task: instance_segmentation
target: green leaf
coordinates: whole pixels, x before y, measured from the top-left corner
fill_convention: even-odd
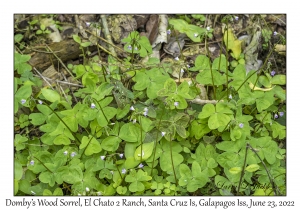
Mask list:
[[[87,156],[89,156],[93,154],[99,153],[102,149],[100,143],[93,137],[89,135],[89,137],[85,136],[82,139],[81,144],[79,148],[81,149],[85,148],[85,150],[84,154]]]
[[[173,170],[172,165],[172,164],[170,164],[171,157],[171,153],[170,151],[166,151],[162,153],[160,159],[160,165],[162,170],[167,172],[171,172]],[[173,159],[173,163],[174,167],[176,168],[179,164],[183,162],[184,159],[182,155],[178,153],[173,151],[172,154]]]
[[[17,160],[15,158],[14,163],[14,179],[17,180],[17,181],[21,179],[23,175],[23,169],[21,163]]]
[[[108,136],[108,137],[104,139],[101,143],[101,145],[104,150],[113,152],[117,150],[119,146],[119,144],[122,140],[119,137],[115,136]]]
[[[208,57],[204,55],[201,55],[197,56],[197,57],[195,61],[195,65],[196,69],[201,71],[205,70],[210,69],[210,62]]]
[[[60,95],[55,91],[49,89],[43,88],[41,91],[41,92],[46,99],[51,102],[60,101]]]
[[[234,167],[232,168],[228,171],[232,174],[237,174],[241,172],[242,170],[242,168],[240,167]]]
[[[31,119],[31,123],[34,125],[40,125],[44,123],[47,118],[48,117],[41,113],[32,113],[29,115],[29,119]]]
[[[230,121],[231,120],[229,116],[225,114],[221,113],[216,113],[212,115],[211,115],[208,121],[208,126],[211,130],[216,129],[222,126],[226,126]]]
[[[77,35],[73,35],[73,37],[74,41],[80,44],[81,44],[81,38]]]
[[[274,75],[276,76],[272,77],[271,82],[272,84],[279,85],[285,85],[286,83],[286,76],[284,75]]]
[[[128,142],[136,142],[141,140],[140,137],[140,133],[141,133],[140,129],[137,125],[130,123],[126,123],[128,124],[125,124],[121,127],[119,137],[124,140]]]
[[[218,57],[215,59],[214,60],[212,65],[212,69],[215,70],[226,72],[226,58],[224,54],[221,54],[221,63],[220,61],[220,57]],[[228,64],[230,62],[227,62],[227,66]],[[211,67],[207,68],[210,69],[210,68]]]
[[[31,56],[29,55],[22,55],[18,53],[15,53],[14,56],[14,68],[19,74],[23,74],[24,72],[29,71],[33,68],[28,64],[26,62],[30,60]]]
[[[205,104],[203,107],[202,111],[199,113],[198,117],[199,119],[203,119],[209,117],[213,114],[215,113],[215,106],[212,104]]]
[[[154,145],[154,141],[149,143],[144,143],[138,147],[137,148],[135,151],[134,158],[135,156],[135,160],[140,160],[144,161],[148,159],[152,154]]]
[[[44,189],[43,194],[43,196],[52,196],[52,192],[48,189]]]
[[[14,195],[16,195],[18,193],[19,189],[19,184],[18,180],[14,179]]]
[[[123,195],[127,192],[127,187],[125,186],[126,187],[118,186],[116,190],[118,194]]]
[[[69,145],[71,144],[70,140],[66,135],[62,134],[60,135],[58,135],[53,141],[54,144],[57,145]]]
[[[26,146],[27,145],[23,142],[27,142],[28,140],[28,138],[24,137],[19,134],[16,134],[14,142],[14,146],[15,146],[17,151],[19,151],[25,148]]]
[[[254,172],[258,170],[260,168],[259,165],[256,164],[252,164],[248,166],[244,169],[249,172]]]

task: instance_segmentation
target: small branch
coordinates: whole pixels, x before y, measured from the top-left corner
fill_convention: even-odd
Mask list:
[[[194,100],[189,100],[189,102],[196,104],[204,105],[205,104],[215,104],[219,102],[223,102],[223,100],[218,101],[216,100],[208,100],[196,99],[192,99]]]
[[[107,20],[106,21],[106,16],[104,13],[102,16],[101,14],[102,25],[104,29],[104,34],[109,43],[112,43],[113,43],[111,37],[108,27]],[[112,54],[115,58],[117,54],[116,53],[114,49],[111,44],[109,44],[108,49],[109,47],[109,50]]]
[[[54,90],[52,86],[47,80],[48,79],[50,79],[45,77],[34,67],[34,70],[38,73],[39,77],[43,79],[49,86],[52,90]]]

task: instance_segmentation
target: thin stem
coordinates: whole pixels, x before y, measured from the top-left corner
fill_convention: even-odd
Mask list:
[[[178,184],[178,182],[176,176],[174,164],[173,160],[172,149],[172,143],[171,145],[172,139],[170,139],[170,151],[171,159],[172,167],[173,171],[176,184],[177,186]]]
[[[241,174],[238,187],[237,191],[237,195],[239,195],[240,186],[241,186],[242,179],[245,173],[245,169],[247,157],[249,147],[247,146],[246,145],[246,150],[245,154],[244,163]]]
[[[38,157],[32,156],[39,161],[49,172],[54,173],[46,166],[45,165],[42,161],[37,158]]]
[[[266,171],[272,186],[272,188],[276,196],[277,194],[281,195],[280,191],[279,190],[278,188],[276,191],[276,187],[274,182],[268,169],[264,162],[257,153],[255,149],[248,143],[247,144],[247,148],[248,146],[251,150],[252,151],[254,152],[259,159],[263,165]]]
[[[163,111],[160,117],[157,129],[158,131],[156,136],[156,140],[154,150],[152,165],[151,170],[150,176],[152,176],[152,174],[154,166],[156,151],[157,146],[158,142],[158,137],[159,133],[160,129],[159,131],[160,128],[162,117],[164,114],[165,110],[165,106],[163,106]]]
[[[108,124],[109,122],[103,110],[101,105],[100,104],[97,100],[95,100],[99,107],[101,111],[107,122]]]
[[[44,104],[55,114],[66,127],[77,141],[80,143],[82,142],[77,138],[77,137],[72,131],[69,127],[57,113],[46,103],[43,101],[42,100],[43,104]]]
[[[143,144],[142,131],[142,120],[141,119],[142,119],[140,115],[140,130],[141,136],[140,135],[141,139],[141,154],[140,152],[141,155],[140,162],[142,162],[143,154]]]

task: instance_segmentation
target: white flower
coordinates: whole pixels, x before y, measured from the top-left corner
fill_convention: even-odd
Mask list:
[[[235,20],[238,21],[239,17],[238,16],[234,16]]]
[[[132,105],[130,108],[131,111],[134,111],[135,109]]]
[[[91,103],[91,108],[94,109],[96,107],[94,103]]]
[[[25,104],[26,102],[26,100],[25,99],[21,99],[21,104]]]
[[[138,50],[137,46],[136,48],[135,46],[134,50]]]
[[[44,103],[40,100],[38,100],[38,103],[40,104]]]
[[[196,33],[194,33],[194,37],[197,37],[199,35]]]
[[[120,156],[118,157],[123,158],[124,154],[122,153],[118,155]]]
[[[122,172],[120,173],[125,174],[126,173],[126,169],[122,169]]]
[[[90,190],[87,186],[86,188],[86,192],[89,192]]]
[[[170,33],[171,35],[171,30],[169,28],[167,31],[168,36]]]
[[[68,151],[64,151],[63,154],[66,155],[68,154]]]
[[[31,160],[30,163],[30,165],[34,165],[34,160]]]
[[[146,116],[148,115],[148,108],[146,106],[144,109],[143,115]]]
[[[180,72],[183,73],[184,73],[184,69],[181,69]]]
[[[210,27],[205,28],[207,29],[208,32],[210,29]]]
[[[105,156],[100,156],[100,157],[103,161],[105,158]]]
[[[98,197],[99,196],[102,195],[102,192],[97,192]]]
[[[188,68],[190,68],[190,65],[187,65]]]
[[[71,155],[71,157],[74,157],[76,154],[76,152],[72,152]]]
[[[174,59],[178,61],[180,59],[178,57],[174,57],[176,58]]]
[[[139,164],[139,166],[137,167],[142,168],[145,166],[142,164],[143,163]]]
[[[189,87],[192,83],[192,81],[188,81]]]
[[[135,124],[136,123],[136,119],[133,119],[133,124]]]
[[[89,27],[91,23],[90,22],[86,22],[86,26]]]
[[[33,195],[37,194],[33,191],[31,191],[31,194]]]
[[[174,106],[177,107],[179,104],[179,102],[174,102]]]
[[[166,132],[161,132],[161,135],[164,136],[165,136]]]
[[[143,157],[145,153],[144,152],[143,150],[142,152],[142,158]],[[138,158],[139,156],[140,158],[141,154],[138,154]]]
[[[232,99],[232,95],[230,93],[229,98],[230,99]]]
[[[273,34],[275,36],[278,34],[275,30]]]
[[[128,50],[132,50],[132,46],[130,45],[126,48],[128,48]]]
[[[109,172],[112,174],[115,172],[111,171]]]

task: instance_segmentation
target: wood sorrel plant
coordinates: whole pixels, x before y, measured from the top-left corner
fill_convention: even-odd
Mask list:
[[[82,65],[73,66],[73,72],[85,87],[76,91],[72,97],[76,97],[78,101],[66,100],[58,91],[41,86],[41,81],[31,76],[31,66],[26,63],[31,56],[15,54],[15,70],[19,76],[15,78],[15,101],[16,127],[27,128],[19,132],[17,128],[14,142],[15,150],[15,195],[242,195],[285,195],[285,150],[283,146],[285,138],[285,125],[282,120],[285,116],[285,92],[281,86],[285,84],[285,76],[271,73],[266,63],[257,71],[246,72],[244,63],[236,65],[232,71],[228,69],[230,57],[229,53],[223,54],[213,60],[207,55],[200,55],[196,58],[194,67],[189,69],[187,74],[195,74],[195,81],[191,83],[184,81],[176,83],[170,76],[166,67],[157,60],[151,59],[145,64],[129,63],[134,59],[118,62],[113,57],[109,57],[107,63],[97,63],[97,59],[88,60]],[[150,53],[147,37],[139,37],[138,32],[133,32],[124,40],[126,49],[131,55],[138,54],[143,57]],[[196,31],[205,33],[194,25],[185,23],[180,20],[174,20],[170,22],[189,37]],[[202,105],[196,102],[201,91],[200,85],[206,86],[208,90],[212,90],[211,98]],[[19,114],[21,109],[28,109],[30,114]],[[225,42],[228,52],[233,49]],[[80,45],[84,53],[85,45]]]

